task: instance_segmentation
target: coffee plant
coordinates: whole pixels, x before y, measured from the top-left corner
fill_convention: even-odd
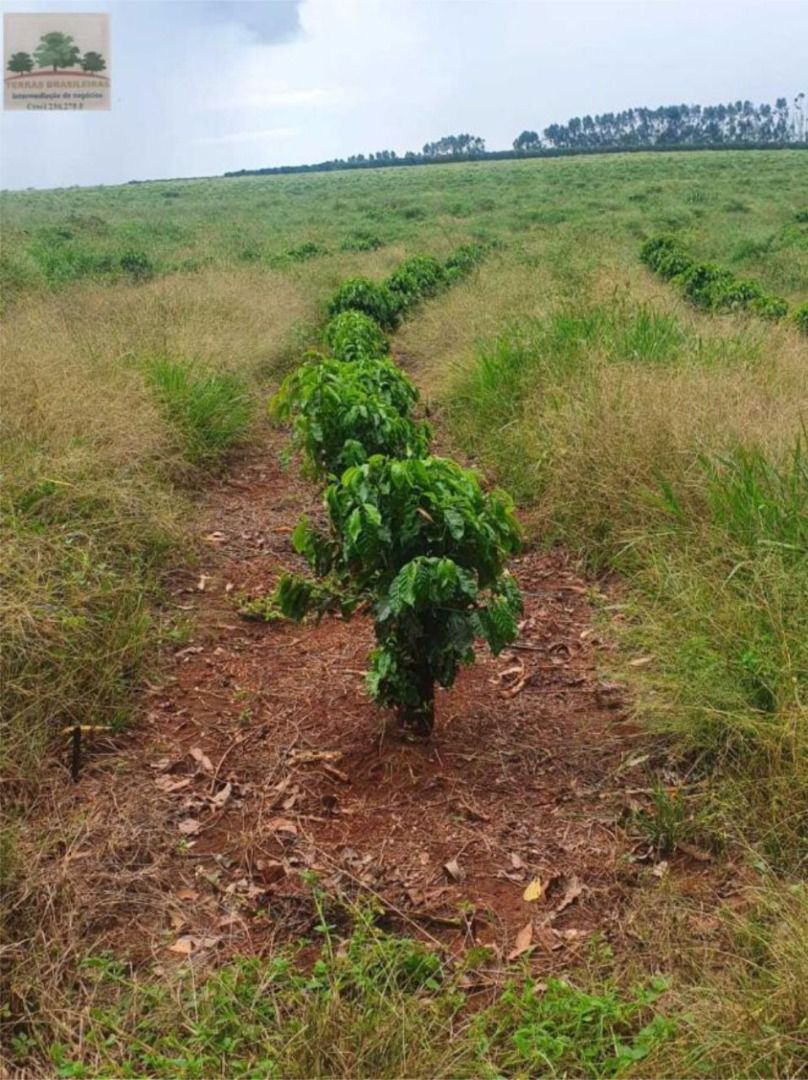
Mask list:
[[[457,251],[444,265],[430,255],[410,258],[381,286],[357,277],[343,284],[329,306],[331,317],[322,337],[332,356],[313,356],[285,380],[270,406],[277,419],[292,419],[294,444],[306,454],[311,472],[330,476],[325,499],[330,528],[317,530],[304,518],[292,534],[293,547],[307,559],[318,581],[285,574],[272,596],[250,606],[249,614],[275,618],[278,612],[294,620],[338,609],[347,618],[360,603],[372,607],[377,642],[367,684],[374,699],[397,710],[403,727],[428,735],[434,724],[435,686],[451,687],[461,665],[474,661],[474,640],[483,639],[495,654],[515,638],[522,597],[504,565],[519,548],[519,529],[510,500],[503,492],[484,493],[477,475],[444,458],[428,456],[429,428],[411,417],[418,395],[410,380],[388,359],[388,344],[382,329],[393,329],[401,312],[469,272],[482,256],[482,247],[470,245]]]
[[[358,310],[346,310],[335,316],[328,322],[323,333],[323,338],[332,356],[337,360],[350,361],[365,359],[383,359],[389,354],[389,343],[378,323],[371,317]]]
[[[385,330],[393,330],[398,326],[400,315],[398,300],[390,292],[385,285],[376,284],[365,278],[357,277],[348,280],[339,288],[329,304],[328,312],[331,317],[345,311],[352,310],[363,312],[374,320]]]
[[[505,570],[506,560],[520,548],[519,530],[509,498],[503,492],[484,493],[476,474],[440,457],[404,460],[374,456],[362,465],[350,468],[325,493],[331,531],[325,534],[302,522],[292,539],[297,551],[305,556],[317,574],[341,576],[372,601],[378,647],[374,654],[368,685],[376,700],[397,707],[402,724],[426,734],[434,720],[434,685],[451,686],[460,665],[472,661],[474,638],[483,638],[496,653],[517,635],[516,616],[522,607],[517,586]]]
[[[466,244],[459,247],[448,257],[444,265],[444,273],[447,284],[451,284],[468,275],[485,257],[487,249],[485,244]]]
[[[306,362],[287,378],[270,404],[271,416],[280,420],[292,418],[293,444],[306,455],[312,474],[336,474],[378,453],[405,458],[427,454],[429,426],[410,417],[417,400],[417,393],[411,381],[388,360],[363,360],[347,362],[330,359]]]
[[[697,262],[691,258],[674,236],[659,236],[648,240],[641,246],[640,259],[660,276],[679,285],[686,298],[696,306],[711,311],[748,311],[763,318],[778,319],[787,314],[788,304],[781,298],[767,293],[758,281],[738,279],[729,269],[711,264]]]
[[[445,271],[440,262],[432,256],[422,255],[406,259],[388,279],[387,286],[391,293],[397,298],[399,306],[402,311],[423,299],[433,296],[446,284]]]
[[[371,694],[378,703],[396,708],[402,726],[421,735],[429,735],[433,729],[435,684],[447,688],[453,685],[460,665],[474,662],[474,640],[481,637],[496,655],[517,636],[517,617],[521,610],[521,597],[514,579],[505,571],[488,591],[481,589],[475,576],[449,558],[420,556],[405,564],[375,607],[375,631],[378,647],[374,650],[367,682]]]

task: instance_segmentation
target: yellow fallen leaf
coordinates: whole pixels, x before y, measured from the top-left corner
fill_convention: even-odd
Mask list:
[[[523,893],[523,900],[527,902],[533,902],[539,900],[543,893],[543,886],[540,878],[536,877],[528,884]]]

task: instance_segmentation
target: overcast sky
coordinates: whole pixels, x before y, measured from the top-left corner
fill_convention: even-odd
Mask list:
[[[725,3],[714,0],[550,0],[73,0],[2,0],[2,11],[110,11],[112,108],[108,113],[5,112],[0,119],[0,185],[13,188],[117,183],[131,179],[208,175],[245,167],[309,162],[387,148],[403,153],[450,132],[467,131],[485,138],[489,149],[506,148],[523,128],[539,129],[575,115],[682,102],[715,103],[734,99],[769,100],[808,89],[808,0],[777,0]]]

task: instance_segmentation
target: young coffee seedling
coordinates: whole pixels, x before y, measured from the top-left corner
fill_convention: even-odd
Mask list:
[[[372,601],[377,642],[368,682],[372,694],[379,702],[396,707],[403,725],[427,735],[434,724],[434,685],[451,686],[461,664],[473,661],[473,640],[482,637],[496,654],[516,636],[521,600],[518,588],[505,569],[506,560],[520,548],[519,530],[509,498],[503,492],[484,493],[476,474],[440,457],[400,460],[376,456],[349,470],[325,492],[331,530],[327,536],[301,522],[292,540],[318,574],[341,574]]]
[[[293,417],[293,442],[306,454],[310,469],[315,475],[340,473],[349,466],[365,461],[369,456],[380,453],[398,457],[422,456],[428,452],[429,429],[425,423],[413,420],[410,415],[417,401],[417,392],[407,376],[387,360],[361,360],[349,362],[324,359],[307,362],[287,377],[270,405],[271,415],[282,420]]]
[[[376,284],[365,278],[357,277],[348,280],[337,290],[328,307],[329,316],[335,316],[344,311],[353,310],[362,312],[372,318],[385,330],[393,330],[398,326],[400,315],[398,300],[383,284]]]
[[[440,262],[432,256],[421,255],[412,257],[403,261],[386,282],[388,289],[398,300],[399,307],[403,311],[425,298],[435,295],[446,283],[445,271]]]
[[[323,337],[331,355],[337,360],[348,361],[376,359],[385,359],[389,353],[389,344],[378,323],[371,317],[358,310],[347,310],[334,316],[326,325]]]
[[[640,259],[662,277],[679,285],[686,298],[697,307],[712,311],[748,311],[763,318],[778,319],[787,314],[788,306],[785,300],[766,292],[757,280],[739,279],[729,270],[720,266],[698,262],[691,258],[674,236],[664,235],[648,239],[641,247]]]

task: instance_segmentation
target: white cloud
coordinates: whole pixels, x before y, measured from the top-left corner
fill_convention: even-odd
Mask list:
[[[349,96],[344,89],[339,87],[325,88],[292,88],[280,89],[262,88],[259,83],[232,97],[226,97],[213,101],[208,108],[212,111],[247,109],[257,110],[275,108],[314,107],[326,107],[346,104]]]
[[[298,129],[286,127],[278,127],[253,131],[241,131],[225,133],[221,135],[195,137],[192,142],[198,145],[211,145],[259,141],[267,139],[283,139],[292,137],[298,134]]]

